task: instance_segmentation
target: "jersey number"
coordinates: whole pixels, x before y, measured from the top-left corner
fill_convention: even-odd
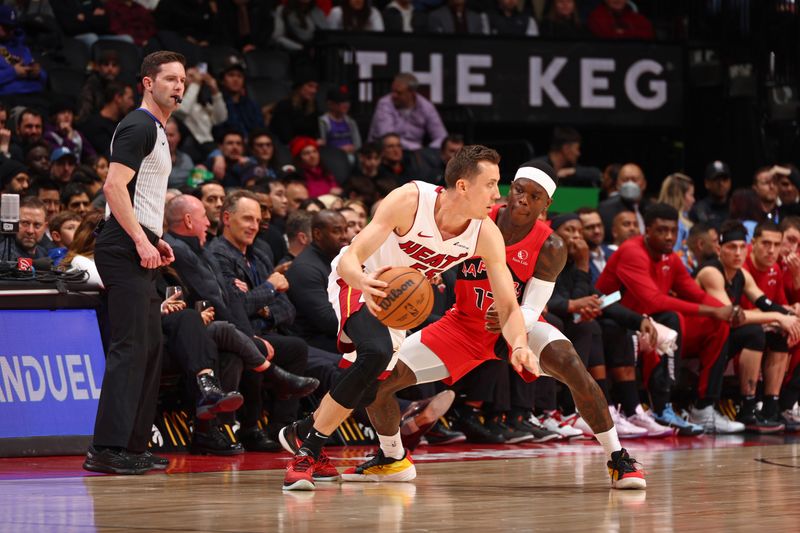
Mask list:
[[[493,302],[494,300],[492,291],[487,291],[482,288],[478,287],[473,287],[476,294],[476,307],[479,309],[483,309],[483,302],[487,299]]]

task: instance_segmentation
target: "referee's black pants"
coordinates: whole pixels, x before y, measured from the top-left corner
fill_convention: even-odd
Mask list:
[[[94,445],[124,448],[133,453],[143,453],[150,438],[154,419],[161,373],[162,341],[160,303],[155,287],[156,270],[142,268],[133,242],[119,225],[109,221],[98,239],[95,251],[95,262],[107,291],[110,338],[93,439]]]

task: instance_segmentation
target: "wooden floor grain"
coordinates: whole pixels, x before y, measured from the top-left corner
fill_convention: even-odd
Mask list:
[[[280,488],[283,472],[278,470],[172,474],[155,474],[139,477],[70,477],[0,481],[0,531],[125,532],[185,531],[190,532],[359,533],[430,532],[591,531],[638,531],[647,532],[692,531],[717,532],[757,531],[761,533],[800,532],[800,444],[769,446],[642,452],[636,454],[648,472],[647,491],[610,491],[601,452],[521,459],[420,464],[415,483],[395,484],[320,483],[316,492],[283,494]]]

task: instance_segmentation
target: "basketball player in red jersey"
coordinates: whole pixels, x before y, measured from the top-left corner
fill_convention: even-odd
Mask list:
[[[507,206],[493,209],[491,217],[495,219],[506,242],[506,261],[514,279],[517,296],[520,300],[527,330],[529,347],[538,357],[542,371],[568,385],[580,412],[609,456],[608,467],[613,489],[642,489],[646,487],[644,476],[620,444],[602,392],[585,367],[568,339],[557,329],[543,320],[540,315],[552,293],[555,281],[567,260],[567,247],[560,237],[537,218],[550,205],[557,181],[556,173],[547,163],[532,161],[520,166],[511,187]],[[370,418],[379,435],[392,434],[400,425],[400,412],[393,393],[412,385],[439,380],[452,384],[484,361],[496,358],[494,348],[502,321],[493,310],[494,293],[487,282],[484,262],[476,258],[460,265],[456,287],[456,304],[443,318],[406,339],[397,355],[399,360],[391,376],[380,386],[376,401],[367,408]],[[397,460],[389,455],[394,451],[384,447],[381,440],[381,448],[374,458],[359,466],[346,471],[342,476],[345,481],[407,481],[416,475],[407,456]],[[517,369],[524,380],[530,381],[536,377],[530,373]]]
[[[375,314],[379,309],[374,298],[385,297],[383,289],[388,285],[376,278],[394,265],[411,267],[431,277],[473,256],[482,256],[491,286],[504,337],[511,346],[511,364],[520,372],[524,367],[531,376],[539,375],[538,360],[529,347],[524,319],[515,295],[514,285],[505,261],[503,237],[495,224],[487,218],[499,197],[499,154],[490,148],[475,145],[464,147],[449,161],[445,171],[446,189],[422,182],[413,182],[396,189],[383,200],[373,219],[333,262],[329,285],[329,298],[340,320],[339,347],[344,352],[356,350],[357,358],[342,374],[338,382],[323,399],[313,416],[282,429],[279,435],[282,445],[296,454],[286,469],[283,490],[313,490],[315,481],[332,481],[338,479],[338,472],[330,463],[322,448],[328,437],[355,407],[371,405],[377,392],[379,376],[391,366],[394,350],[393,337],[403,336],[404,332],[392,332],[377,320]],[[382,435],[381,441],[388,448],[403,451],[398,425],[395,432]]]

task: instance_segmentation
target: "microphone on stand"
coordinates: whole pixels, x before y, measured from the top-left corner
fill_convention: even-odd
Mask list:
[[[19,202],[20,198],[18,194],[3,194],[0,198],[0,234],[16,235],[19,230]]]

